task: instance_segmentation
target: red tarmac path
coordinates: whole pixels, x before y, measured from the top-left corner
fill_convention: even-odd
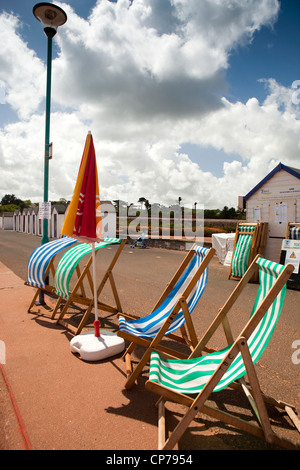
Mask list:
[[[22,426],[16,424],[14,420],[13,407],[6,396],[4,407],[9,406],[9,422],[4,422],[4,434],[0,448],[17,449],[27,448],[19,428],[27,434],[31,447],[38,450],[63,449],[71,450],[98,449],[155,449],[156,441],[156,414],[153,410],[155,399],[147,389],[143,390],[143,401],[131,405],[129,393],[124,391],[124,363],[119,357],[100,363],[90,363],[84,362],[70,352],[68,334],[44,313],[35,315],[26,312],[34,291],[24,286],[24,282],[0,263],[1,306],[0,311],[1,337],[5,338],[6,350],[6,363],[2,367],[18,408],[17,414],[22,420]],[[126,407],[131,408],[133,416],[126,418]],[[6,385],[2,374],[0,380],[2,393]],[[6,409],[0,409],[5,418]],[[144,421],[138,419],[139,411]]]

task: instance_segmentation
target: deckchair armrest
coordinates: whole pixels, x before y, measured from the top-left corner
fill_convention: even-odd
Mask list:
[[[141,318],[139,316],[135,315],[122,312],[123,313],[118,313],[117,316],[119,318],[121,316],[125,318],[125,320],[137,319]]]

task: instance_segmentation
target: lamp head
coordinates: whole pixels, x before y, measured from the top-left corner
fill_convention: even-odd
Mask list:
[[[47,37],[54,37],[57,31],[58,26],[63,25],[67,20],[67,16],[65,12],[59,7],[50,3],[43,2],[36,4],[33,8],[33,13],[36,18],[42,23],[44,31]]]

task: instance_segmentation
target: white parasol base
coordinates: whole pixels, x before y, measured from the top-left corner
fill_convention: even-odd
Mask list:
[[[75,353],[79,353],[81,358],[86,361],[98,361],[118,354],[122,352],[125,348],[125,339],[118,337],[115,333],[105,330],[100,330],[100,337],[96,337],[94,331],[87,332],[76,336],[70,341],[71,352]]]

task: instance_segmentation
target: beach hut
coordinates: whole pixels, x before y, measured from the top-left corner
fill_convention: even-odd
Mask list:
[[[4,230],[13,230],[13,219],[14,213],[12,212],[4,212],[0,214],[0,228]]]
[[[31,234],[36,235],[38,234],[38,207],[36,206],[32,206],[30,212],[30,220],[31,218],[30,227],[31,231],[30,232]]]
[[[22,231],[22,213],[21,209],[16,209],[14,213],[14,230],[20,232]]]
[[[66,212],[68,205],[60,204],[56,204],[52,206],[51,211],[50,233],[53,238],[59,238],[65,217]]]
[[[286,237],[287,227],[290,222],[300,222],[300,169],[293,168],[280,163],[243,198],[244,209],[246,207],[247,219],[247,223],[254,222],[260,223],[264,222],[268,223],[268,229],[264,253],[264,257],[275,262],[279,262],[280,258],[282,242]]]

